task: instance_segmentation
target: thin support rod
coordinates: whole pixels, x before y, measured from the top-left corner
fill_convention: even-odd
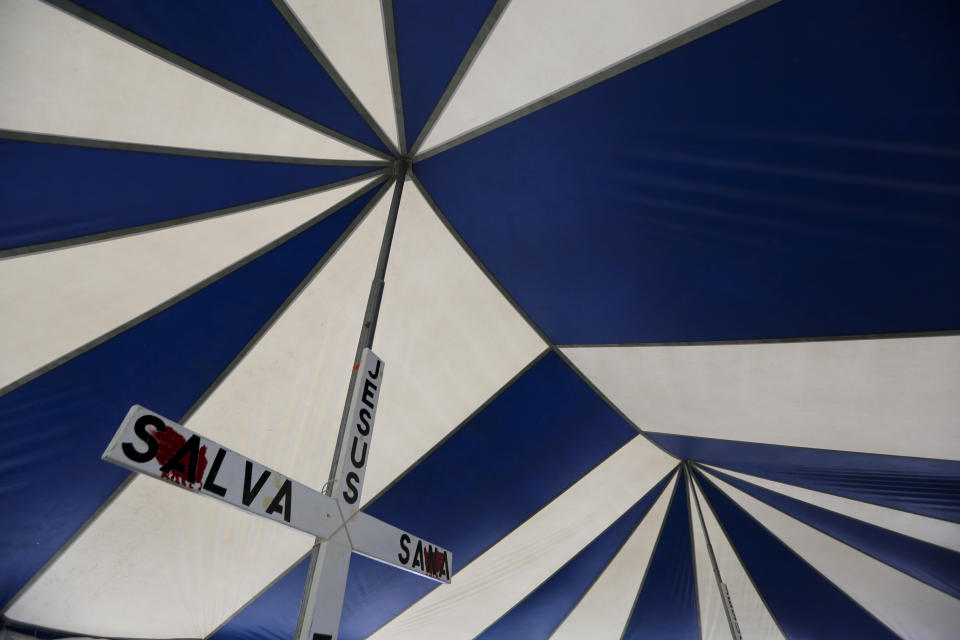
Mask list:
[[[371,285],[357,347],[354,363],[359,363],[364,348],[372,347],[384,290],[387,265],[397,220],[400,200],[409,162],[406,158],[400,158],[392,165],[395,185],[375,272]],[[337,550],[331,547],[332,542],[317,538],[310,555],[310,565],[295,632],[295,640],[301,640],[310,630],[318,598],[331,596],[319,591],[329,591],[331,581],[338,583],[339,589],[345,588],[346,572],[348,565],[337,561]],[[356,382],[358,371],[354,368],[351,375],[328,481],[323,488],[323,493],[332,496],[345,434],[352,390]],[[332,609],[328,606],[325,616],[338,618],[343,596],[342,592],[333,596],[341,598]]]
[[[733,605],[730,600],[728,592],[721,578],[718,566],[702,513],[691,467],[688,461],[683,461],[687,471],[686,475],[694,498],[695,504],[715,578],[720,595],[724,605],[724,609],[732,637],[736,640],[741,640],[742,636],[733,609]]]
[[[409,163],[404,157],[397,160],[394,166],[394,172],[396,183],[384,232],[375,273],[372,281],[355,357],[354,364],[359,363],[364,348],[372,348],[385,284],[386,269],[397,220],[400,200]],[[332,497],[334,482],[337,476],[340,453],[346,430],[351,393],[356,381],[357,370],[353,368],[349,384],[333,459],[331,465],[328,481],[323,492]]]

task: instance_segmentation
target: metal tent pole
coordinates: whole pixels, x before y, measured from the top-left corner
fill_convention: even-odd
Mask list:
[[[684,462],[687,477],[694,499],[695,504],[715,578],[724,606],[725,612],[732,636],[736,640],[741,640],[742,637],[726,584],[722,581],[718,566],[705,524],[700,505],[691,468],[688,460]]]
[[[295,640],[333,640],[337,636],[351,549],[344,533],[327,540],[317,539],[311,553],[310,566],[295,633]],[[401,157],[393,163],[393,175],[396,182],[375,271],[369,294],[354,361],[357,365],[365,348],[372,348],[384,289],[387,264],[395,230],[400,200],[410,160]],[[353,389],[358,375],[358,369],[353,367],[328,480],[322,492],[332,497],[347,428],[349,408]],[[325,620],[324,629],[318,629],[316,620]]]

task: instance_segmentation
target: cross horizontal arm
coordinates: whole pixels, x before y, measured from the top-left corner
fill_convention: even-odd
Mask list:
[[[360,512],[346,522],[347,534],[354,552],[410,572],[449,584],[452,571],[452,552],[379,520],[373,516]]]
[[[331,537],[344,524],[337,501],[309,487],[284,476],[221,445],[138,405],[133,405],[103,454],[103,459],[143,474],[166,481],[183,489],[225,502],[243,510],[287,525],[324,539]]]

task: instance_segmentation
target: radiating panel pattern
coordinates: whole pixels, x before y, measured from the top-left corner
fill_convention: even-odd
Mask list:
[[[124,638],[290,638],[295,632],[315,538],[105,463],[99,456],[130,406],[138,403],[310,487],[339,495],[329,481],[358,344],[367,338],[385,366],[360,507],[367,514],[453,551],[450,585],[354,553],[346,579],[337,640],[389,639],[953,639],[960,628],[960,242],[959,5],[929,0],[838,3],[828,0],[480,0],[464,3],[430,0],[0,0],[0,521],[0,631]]]

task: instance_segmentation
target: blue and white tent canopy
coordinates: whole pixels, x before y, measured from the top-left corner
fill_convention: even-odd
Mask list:
[[[374,350],[388,365],[363,500],[367,512],[453,550],[456,570],[448,587],[353,556],[340,638],[732,638],[723,598],[728,597],[743,638],[956,638],[960,630],[960,98],[959,4],[937,0],[497,0],[47,0],[0,0],[0,607],[10,630],[132,638],[290,638],[303,591],[311,536],[102,463],[99,455],[129,407],[137,402],[317,489],[326,481],[366,302],[396,182],[394,166],[407,162]]]

